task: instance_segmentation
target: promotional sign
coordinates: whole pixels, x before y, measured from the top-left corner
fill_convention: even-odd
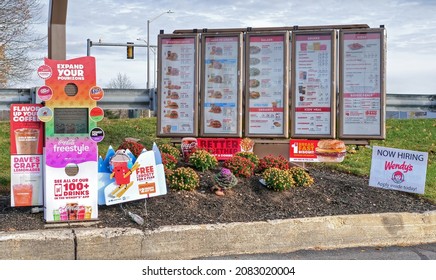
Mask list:
[[[422,194],[424,194],[428,157],[428,153],[390,148],[374,146],[373,148],[369,184],[370,186],[375,187],[393,190]]]
[[[328,138],[335,138],[335,121],[336,111],[335,92],[336,94],[335,82],[336,60],[335,62],[336,44],[335,31],[313,32],[293,32],[294,55],[293,76],[293,88],[292,95],[294,102],[292,103],[293,115],[293,123],[291,136],[294,138],[317,138],[321,137]]]
[[[10,133],[11,173],[11,207],[43,205],[42,170],[42,158],[44,131],[43,130],[43,124],[38,118],[37,113],[41,106],[40,104],[11,104],[10,109]]]
[[[38,68],[38,75],[45,80],[45,85],[52,90],[45,89],[41,92],[49,95],[45,102],[45,107],[40,108],[38,115],[39,119],[45,123],[45,141],[44,160],[45,166],[44,207],[44,217],[47,222],[63,222],[68,221],[97,219],[98,215],[98,152],[97,143],[103,139],[104,135],[103,131],[97,127],[96,122],[103,118],[103,111],[96,105],[96,101],[103,97],[103,90],[95,85],[96,79],[95,58],[89,56],[68,60],[58,60],[44,59],[44,65]]]
[[[230,158],[236,153],[241,151],[241,138],[197,138],[197,147],[200,149],[204,149],[209,152],[219,160],[225,160]]]
[[[202,79],[202,96],[201,101],[202,113],[201,136],[210,136],[210,135],[227,137],[228,136],[242,136],[241,119],[242,102],[241,83],[242,76],[241,65],[241,45],[242,39],[241,34],[232,35],[231,33],[225,36],[217,35],[204,35],[202,47],[203,56]]]
[[[315,153],[315,149],[317,146],[318,140],[295,139],[291,139],[290,142],[290,150],[289,161],[302,162],[319,162],[319,161],[316,154]]]
[[[365,31],[353,30],[341,31],[340,36],[341,40],[340,59],[340,95],[341,99],[340,138],[359,138],[382,139],[385,137],[384,120],[384,101],[385,97],[384,74],[384,29],[374,29],[376,30]]]
[[[288,137],[288,117],[284,117],[288,115],[288,76],[287,66],[289,33],[252,34],[247,33],[246,58],[246,88],[250,89],[246,97],[246,104],[248,104],[248,111],[246,115],[247,130],[245,135],[272,135],[284,137]]]
[[[114,151],[112,147],[109,147],[105,159],[99,158],[99,179],[98,204],[103,204],[110,205],[122,203],[135,200],[143,199],[166,194],[167,190],[164,169],[160,151],[155,143],[151,151],[143,151],[137,158],[128,150],[120,150]]]
[[[197,136],[198,132],[198,88],[196,85],[197,81],[198,45],[198,35],[188,36],[166,35],[162,34],[158,36],[159,44],[160,71],[158,73],[158,80],[160,85],[158,88],[158,102],[159,106],[157,135],[161,137],[182,136]]]

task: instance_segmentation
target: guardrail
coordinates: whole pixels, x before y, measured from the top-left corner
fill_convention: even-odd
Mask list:
[[[152,111],[156,111],[157,103],[156,93],[155,89],[104,89],[105,95],[102,100],[98,102],[98,106],[104,109],[148,109]],[[388,93],[386,100],[386,111],[421,112],[436,112],[436,94],[396,94]],[[19,88],[15,89],[0,89],[0,111],[8,111],[10,104],[19,103],[28,103],[35,102],[36,98],[36,88]]]

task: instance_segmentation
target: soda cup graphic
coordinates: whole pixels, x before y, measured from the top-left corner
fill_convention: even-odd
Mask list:
[[[60,221],[60,213],[58,209],[54,209],[56,210],[53,210],[53,220],[56,221]]]
[[[66,207],[60,207],[59,210],[60,216],[60,220],[63,221],[67,221],[68,219],[68,213]]]
[[[92,213],[92,206],[85,206],[85,219],[91,219]]]
[[[39,135],[39,131],[38,129],[28,128],[19,128],[21,129],[16,129],[14,132],[15,135],[16,151],[17,154],[29,155],[33,155],[38,154]]]

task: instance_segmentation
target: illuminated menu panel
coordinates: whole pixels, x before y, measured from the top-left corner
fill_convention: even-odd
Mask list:
[[[282,136],[287,137],[288,131],[287,109],[287,100],[286,96],[288,80],[286,61],[289,35],[287,32],[280,34],[250,34],[246,48],[246,103],[248,107],[246,114],[246,132],[247,136],[268,135]]]
[[[335,99],[334,95],[335,91],[334,83],[335,77],[335,34],[333,30],[329,32],[312,33],[298,33],[294,34],[294,60],[293,107],[293,128],[292,135],[295,137],[301,136],[310,138],[325,137],[333,137],[335,130],[334,122],[335,118]]]
[[[241,136],[241,118],[240,114],[241,110],[241,92],[240,88],[241,66],[241,34],[236,35],[218,36],[204,36],[203,40],[202,83],[202,113],[201,134],[206,135]]]
[[[341,48],[340,52],[341,70],[341,110],[340,114],[341,126],[341,137],[351,138],[368,137],[381,137],[384,133],[383,121],[384,115],[382,103],[384,99],[384,87],[382,83],[384,72],[382,68],[384,46],[383,45],[383,32],[379,29],[371,32],[353,31],[341,32]]]
[[[197,101],[196,80],[197,72],[196,68],[197,60],[197,52],[198,38],[193,36],[189,37],[169,37],[165,35],[160,35],[160,50],[161,63],[159,79],[160,85],[158,97],[158,101],[160,109],[158,116],[158,136],[170,136],[174,135],[183,136],[197,136]]]

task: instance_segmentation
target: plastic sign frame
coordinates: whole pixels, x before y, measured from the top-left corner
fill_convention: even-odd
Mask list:
[[[288,138],[289,134],[289,100],[288,96],[289,88],[289,48],[290,34],[287,30],[286,32],[277,32],[247,33],[245,43],[245,128],[244,135],[248,137],[273,137]]]
[[[336,49],[336,30],[321,30],[317,31],[292,31],[292,71],[291,110],[291,138],[310,138],[314,139],[327,138],[334,138],[336,135]]]
[[[386,51],[386,32],[384,28],[375,28],[362,30],[358,29],[345,30],[341,30],[339,34],[340,47],[339,48],[339,61],[340,65],[339,82],[339,98],[340,103],[339,132],[339,138],[344,139],[385,139],[386,135],[385,123],[386,85],[385,79]]]
[[[171,34],[160,34],[158,37],[158,75],[157,79],[158,83],[157,88],[158,103],[157,110],[157,137],[194,137],[198,136],[198,118],[199,114],[198,105],[198,84],[199,34],[183,34],[179,35]]]

